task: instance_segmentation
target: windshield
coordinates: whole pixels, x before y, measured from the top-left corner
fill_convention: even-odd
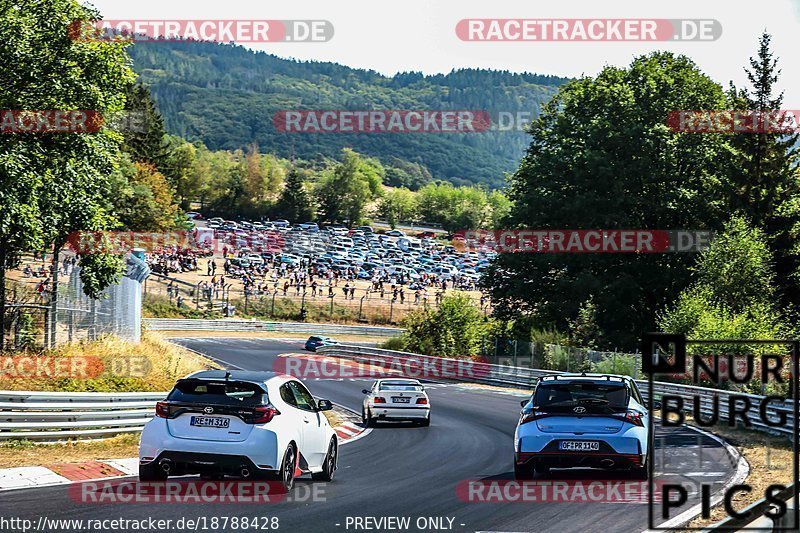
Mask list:
[[[212,382],[201,380],[183,380],[178,382],[167,399],[173,402],[237,406],[254,406],[268,404],[267,395],[256,385],[251,383],[231,381],[227,382]]]
[[[624,383],[606,383],[572,382],[570,383],[553,383],[541,384],[537,387],[533,404],[534,409],[549,412],[570,411],[577,406],[585,407],[588,412],[613,412],[627,409],[629,394],[627,388]]]

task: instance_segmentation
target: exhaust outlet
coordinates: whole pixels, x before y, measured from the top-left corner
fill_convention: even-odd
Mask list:
[[[165,459],[159,463],[161,470],[168,474],[170,471],[172,466],[170,461]]]
[[[610,468],[614,466],[615,465],[615,461],[611,459],[604,459],[600,461],[601,466],[605,468]]]
[[[250,470],[246,467],[241,467],[240,471],[240,475],[245,478],[251,477],[250,476]]]

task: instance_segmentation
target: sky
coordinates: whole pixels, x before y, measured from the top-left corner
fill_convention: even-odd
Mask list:
[[[335,33],[330,41],[322,43],[287,43],[241,44],[289,58],[335,62],[352,67],[370,69],[389,75],[404,71],[421,71],[427,74],[446,73],[455,68],[485,68],[566,76],[594,75],[606,65],[625,66],[636,56],[656,50],[668,50],[690,56],[705,73],[724,86],[731,80],[739,86],[747,85],[743,67],[756,52],[759,35],[765,30],[773,35],[773,48],[783,72],[778,87],[785,92],[784,109],[800,109],[800,69],[796,68],[795,54],[800,48],[800,0],[765,0],[761,2],[746,2],[742,0],[670,0],[666,2],[648,2],[625,0],[551,0],[411,0],[372,2],[361,0],[293,0],[282,2],[270,0],[156,0],[92,0],[105,19],[146,20],[266,19],[271,20],[323,19],[331,22]],[[617,18],[716,19],[721,24],[722,34],[716,41],[655,42],[467,42],[459,39],[454,30],[458,21],[465,18],[516,19],[573,19]]]

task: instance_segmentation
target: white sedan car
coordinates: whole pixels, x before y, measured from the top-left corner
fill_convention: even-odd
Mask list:
[[[369,427],[373,426],[377,420],[411,421],[423,426],[429,426],[431,420],[429,399],[422,384],[418,380],[412,379],[381,379],[375,381],[370,389],[361,390],[365,395],[362,406],[362,421]]]
[[[314,398],[305,386],[295,378],[270,372],[209,370],[194,373],[178,381],[165,400],[156,405],[156,416],[146,424],[141,437],[139,455],[139,476],[141,481],[161,481],[171,475],[178,476],[190,474],[219,475],[274,479],[279,480],[284,490],[291,491],[297,467],[304,473],[311,473],[313,480],[331,481],[337,466],[338,448],[336,435],[323,412],[332,409],[331,401]]]

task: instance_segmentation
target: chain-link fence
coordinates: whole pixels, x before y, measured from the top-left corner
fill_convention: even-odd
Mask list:
[[[6,348],[18,350],[28,348],[54,347],[61,344],[81,340],[93,340],[104,334],[112,334],[133,342],[138,342],[141,334],[142,282],[149,273],[147,266],[137,257],[128,256],[126,271],[119,282],[107,288],[99,299],[92,299],[85,295],[80,277],[80,267],[70,265],[60,266],[57,300],[54,307],[51,279],[10,281],[6,290],[6,318],[3,331]]]
[[[365,322],[383,324],[396,323],[414,310],[437,307],[446,293],[436,289],[417,290],[397,285],[394,290],[387,284],[384,289],[363,288],[341,280],[336,286],[321,283],[316,286],[309,284],[297,286],[289,283],[289,279],[281,279],[276,283],[270,282],[253,288],[243,289],[230,283],[216,285],[203,280],[195,285],[182,280],[154,274],[145,282],[145,301],[155,314],[162,315],[177,307],[183,310],[184,314],[193,316],[193,312],[225,316],[256,316],[268,318],[321,320],[339,322],[346,321]],[[488,301],[475,296],[474,303],[488,316],[491,312]],[[159,309],[162,304],[169,307]]]

